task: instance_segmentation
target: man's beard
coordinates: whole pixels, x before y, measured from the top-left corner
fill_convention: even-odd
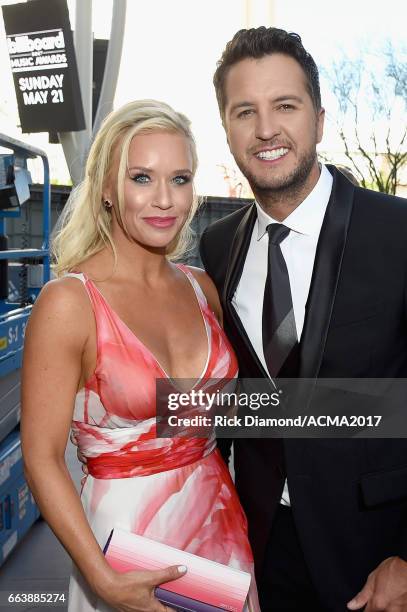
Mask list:
[[[247,179],[254,194],[264,195],[263,196],[280,199],[281,196],[301,192],[304,187],[314,165],[317,159],[317,155],[315,149],[307,151],[300,159],[296,168],[288,174],[277,177],[265,178],[257,176],[244,167],[239,164],[240,169]]]

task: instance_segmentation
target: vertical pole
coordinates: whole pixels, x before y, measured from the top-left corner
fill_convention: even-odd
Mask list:
[[[93,128],[93,135],[97,132],[101,123],[107,114],[113,109],[113,105],[120,65],[123,43],[127,0],[113,0],[112,19],[110,37],[103,79],[99,101]]]
[[[74,41],[84,113],[86,125],[86,129],[80,132],[60,132],[59,136],[72,180],[75,186],[82,179],[85,163],[85,159],[89,149],[92,137],[92,109],[93,87],[93,45],[92,22],[92,0],[76,0],[76,11]],[[106,63],[104,78],[95,121],[95,132],[106,115],[112,110],[122,50],[125,22],[127,0],[114,0],[112,18],[111,32]]]
[[[275,19],[275,0],[244,0],[245,16],[245,28],[257,27],[262,25],[268,27],[273,26]]]
[[[252,0],[244,0],[244,11],[245,15],[244,16],[245,22],[244,26],[247,30],[248,29],[252,27]]]
[[[85,119],[85,129],[77,133],[77,155],[80,166],[83,170],[85,160],[90,144],[92,133],[92,100],[93,78],[93,44],[92,21],[92,0],[76,0],[76,13],[74,39],[74,43],[76,54],[81,92]]]
[[[268,26],[272,27],[273,26],[274,26],[276,22],[275,13],[275,0],[268,0]]]
[[[50,280],[50,235],[51,213],[51,198],[50,175],[48,158],[44,155],[41,156],[43,163],[44,174],[43,199],[43,238],[42,249],[47,253],[43,260],[43,282],[44,284]]]

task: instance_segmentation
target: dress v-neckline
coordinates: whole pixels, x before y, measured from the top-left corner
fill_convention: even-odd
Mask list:
[[[136,341],[151,357],[166,378],[173,380],[175,379],[169,375],[152,351],[123,320],[113,308],[96,285],[85,273],[81,273],[84,277],[86,281],[90,283],[98,293],[102,300],[114,317]],[[200,376],[196,379],[192,388],[193,389],[202,381],[207,371],[212,351],[208,326],[208,322],[205,316],[198,293],[192,280],[189,275],[181,266],[176,264],[176,267],[184,274],[191,286],[198,304],[205,329],[207,341],[207,356],[205,364]]]

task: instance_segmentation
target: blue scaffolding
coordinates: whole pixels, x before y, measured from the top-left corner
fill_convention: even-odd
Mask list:
[[[25,330],[32,306],[41,288],[50,278],[50,179],[47,155],[41,150],[9,137],[0,133],[0,147],[5,148],[11,153],[0,153],[0,565],[38,517],[39,513],[24,478],[19,431],[18,426],[20,419],[20,376]],[[41,158],[44,171],[42,209],[42,248],[15,248],[9,249],[6,231],[7,219],[20,217],[24,206],[29,206],[31,179],[26,160],[37,157]],[[12,276],[20,278],[20,292],[10,293],[9,280]]]

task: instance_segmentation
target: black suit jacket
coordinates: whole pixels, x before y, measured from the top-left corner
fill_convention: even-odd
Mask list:
[[[249,522],[249,534],[255,558],[257,577],[261,572],[267,540],[284,481],[279,464],[280,449],[283,444],[291,503],[304,554],[320,596],[327,610],[345,610],[345,604],[363,585],[369,573],[384,559],[393,555],[407,556],[407,439],[239,439],[234,442],[236,486]],[[319,238],[300,346],[300,377],[359,378],[407,378],[407,201],[356,187],[331,165],[327,167],[333,175],[333,187]],[[231,302],[241,275],[256,217],[255,205],[249,205],[208,227],[201,240],[201,257],[221,296],[225,320],[225,330],[236,351],[242,377],[260,378],[267,376],[252,347]],[[225,458],[228,454],[228,441],[219,441]]]

